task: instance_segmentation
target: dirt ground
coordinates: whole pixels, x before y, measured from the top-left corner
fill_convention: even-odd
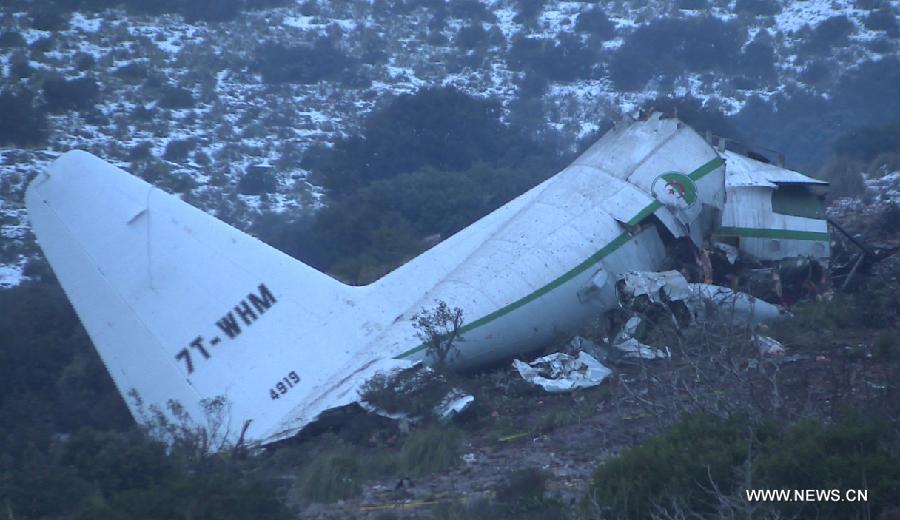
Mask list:
[[[534,391],[508,397],[500,391],[459,420],[464,433],[462,463],[445,473],[408,479],[394,477],[367,482],[360,497],[331,504],[314,504],[303,507],[302,518],[413,518],[432,517],[442,504],[470,504],[480,499],[490,499],[513,471],[537,467],[549,472],[548,495],[560,500],[571,513],[584,497],[594,469],[610,456],[665,430],[682,414],[699,411],[717,413],[775,413],[826,421],[843,408],[878,400],[900,403],[895,377],[900,373],[900,359],[877,357],[855,340],[871,337],[860,331],[848,331],[847,336],[799,353],[790,348],[784,357],[765,361],[751,354],[735,363],[747,367],[742,375],[754,384],[737,385],[727,377],[718,378],[715,382],[668,395],[650,395],[674,387],[665,375],[677,370],[672,362],[655,362],[640,366],[619,367],[614,377],[599,387],[568,394],[548,394]],[[763,374],[753,374],[753,361],[767,363],[771,371],[777,371],[777,390]],[[696,400],[690,393],[706,392],[717,397]],[[755,403],[741,401],[754,391],[761,394]],[[480,381],[484,393],[493,391],[486,382]]]

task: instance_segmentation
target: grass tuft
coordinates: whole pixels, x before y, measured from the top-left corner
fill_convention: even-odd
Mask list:
[[[454,428],[435,425],[416,431],[410,435],[403,447],[401,457],[404,468],[412,474],[423,475],[444,471],[457,465],[460,461],[461,435],[460,431]]]

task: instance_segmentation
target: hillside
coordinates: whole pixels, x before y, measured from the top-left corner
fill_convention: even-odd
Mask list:
[[[0,219],[4,241],[0,256],[0,286],[16,285],[26,262],[37,254],[22,206],[23,185],[58,154],[73,148],[89,150],[246,230],[260,212],[313,212],[325,200],[308,152],[359,132],[364,116],[398,95],[429,86],[453,86],[470,95],[500,101],[503,120],[568,153],[621,114],[661,98],[688,100],[687,107],[728,116],[710,130],[785,153],[790,165],[814,170],[822,166],[836,137],[864,126],[888,122],[899,111],[895,86],[898,81],[896,2],[838,0],[791,2],[768,0],[585,3],[529,0],[482,2],[476,0],[381,2],[265,2],[226,21],[203,21],[204,11],[150,15],[123,8],[123,2],[71,2],[81,10],[49,9],[41,2],[18,0],[4,3],[0,25],[0,64],[3,69],[0,143]]]

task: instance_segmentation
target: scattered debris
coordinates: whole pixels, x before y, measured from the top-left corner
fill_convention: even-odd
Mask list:
[[[406,477],[401,477],[395,486],[395,490],[402,489],[408,489],[414,487],[414,483],[410,478]]]
[[[625,357],[633,358],[656,359],[665,359],[671,357],[671,351],[667,346],[662,349],[658,349],[642,343],[635,339],[630,337],[615,344],[615,348],[622,352]]]
[[[580,352],[577,357],[561,353],[557,353],[539,358],[529,364],[519,360],[513,360],[514,367],[525,380],[540,387],[549,392],[565,392],[580,388],[590,387],[599,385],[612,371],[586,352]]]
[[[690,299],[686,300],[694,321],[708,321],[714,319],[724,320],[739,324],[756,325],[762,322],[775,320],[790,317],[789,313],[777,306],[746,293],[735,291],[725,287],[700,283],[693,283],[689,285],[692,294]]]
[[[418,418],[414,418],[402,412],[389,412],[366,401],[361,399],[357,404],[365,411],[382,417],[400,422],[406,424],[418,422]]]
[[[503,436],[497,439],[502,442],[508,442],[522,438],[530,434],[527,432],[519,432],[519,433]]]
[[[580,352],[584,352],[602,363],[609,359],[610,354],[609,349],[581,336],[575,336],[562,348],[561,352],[572,356],[577,357]]]
[[[663,359],[671,357],[671,352],[668,347],[656,348],[645,344],[636,339],[643,320],[636,316],[632,316],[625,324],[623,328],[616,337],[613,346],[626,357],[633,358],[656,359]]]
[[[620,303],[626,308],[634,308],[636,302],[642,301],[639,297],[646,296],[650,304],[663,304],[671,306],[677,302],[685,302],[694,322],[714,319],[724,319],[744,324],[754,325],[764,321],[774,320],[785,317],[787,313],[778,307],[752,295],[721,286],[703,283],[688,283],[684,275],[677,271],[649,272],[631,271],[619,276],[617,287]]]
[[[785,351],[783,344],[771,337],[757,334],[752,335],[752,342],[758,349],[761,356],[780,356],[784,355]]]
[[[361,393],[358,403],[364,410],[399,422],[401,429],[418,422],[431,413],[442,422],[448,422],[468,408],[475,401],[474,397],[451,385],[442,374],[423,364],[418,363],[413,366],[405,369],[379,373],[369,381]]]
[[[472,395],[463,393],[461,390],[453,389],[446,395],[439,405],[434,408],[434,413],[441,422],[448,422],[468,408],[473,403],[475,399]]]
[[[620,301],[624,295],[632,299],[646,294],[651,303],[663,303],[667,301],[678,301],[686,299],[690,296],[690,289],[684,276],[677,271],[649,272],[630,271],[618,277],[619,282],[617,285]]]
[[[737,247],[721,242],[716,241],[712,244],[715,249],[722,253],[730,265],[734,265],[737,261],[739,257],[739,251]]]

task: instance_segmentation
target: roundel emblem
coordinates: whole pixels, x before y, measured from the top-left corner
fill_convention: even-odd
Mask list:
[[[688,209],[697,201],[697,189],[694,181],[684,174],[676,172],[669,172],[661,175],[654,180],[651,186],[651,190],[654,196],[659,202],[668,207],[673,207],[679,209]]]

